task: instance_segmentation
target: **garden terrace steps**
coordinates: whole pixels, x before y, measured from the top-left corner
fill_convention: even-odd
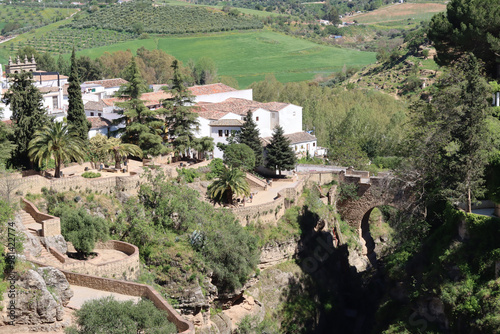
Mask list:
[[[42,250],[39,256],[36,258],[35,259],[41,262],[50,266],[56,267],[60,267],[61,265],[61,263],[57,258],[44,248],[42,248]]]
[[[34,235],[38,236],[41,234],[39,234],[43,227],[41,223],[36,222],[36,220],[29,213],[24,210],[20,210],[20,214],[22,221],[23,224],[30,233]]]
[[[249,173],[246,173],[246,178],[248,182],[251,189],[260,188],[258,189],[266,190],[267,188],[267,183],[263,180],[262,180],[255,176]]]

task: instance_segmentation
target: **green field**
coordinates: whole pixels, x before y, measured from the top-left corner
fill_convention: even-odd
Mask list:
[[[366,52],[319,45],[309,41],[292,37],[269,31],[224,33],[191,37],[166,37],[129,41],[105,47],[83,50],[76,54],[85,55],[95,58],[100,56],[105,52],[112,52],[129,49],[134,52],[142,46],[148,49],[161,49],[184,62],[190,59],[196,60],[203,56],[211,57],[218,65],[218,74],[231,76],[237,79],[241,88],[246,87],[253,82],[262,80],[267,74],[272,74],[281,82],[299,81],[312,79],[318,74],[326,75],[341,70],[343,66],[363,66],[375,62],[375,53]]]
[[[446,5],[441,3],[407,3],[399,4],[400,3],[382,7],[374,11],[357,15],[349,16],[342,19],[344,21],[351,21],[355,20],[359,23],[383,27],[384,26],[394,27],[402,25],[407,25],[411,23],[417,23],[430,20],[436,13],[443,12],[446,10]]]
[[[0,4],[0,29],[4,27],[7,22],[19,22],[24,29],[28,29],[32,27],[43,26],[62,19],[69,16],[77,11],[77,9],[71,8],[52,8],[34,7],[15,5]]]

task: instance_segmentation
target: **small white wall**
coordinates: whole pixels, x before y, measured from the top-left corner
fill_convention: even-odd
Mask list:
[[[94,137],[98,134],[101,134],[107,137],[108,135],[108,128],[106,127],[102,127],[104,128],[94,129],[89,130],[88,137],[89,139]]]
[[[120,86],[116,86],[118,87],[105,88],[104,91],[106,96],[114,96],[115,92],[117,92],[120,88]]]
[[[279,124],[283,129],[285,134],[295,133],[303,131],[302,126],[302,107],[291,104],[279,111]]]
[[[260,133],[260,137],[267,137],[272,136],[273,130],[273,128],[271,128],[271,112],[267,110],[259,108],[253,112],[252,117],[255,122],[256,123]]]
[[[195,96],[194,100],[196,103],[201,102],[207,102],[216,103],[224,101],[229,98],[239,98],[249,100],[253,100],[253,94],[252,89],[248,89],[244,90],[240,90],[228,92],[212,94],[202,95]]]
[[[241,116],[241,115],[230,112],[228,113],[219,119],[232,119],[243,120],[244,116]]]
[[[195,136],[196,138],[209,137],[211,136],[211,130],[209,125],[210,121],[210,120],[200,117],[197,118],[197,119],[199,123],[199,127],[197,131],[195,129]]]
[[[308,150],[310,157],[314,157],[317,147],[317,142],[318,141],[314,140],[312,141],[308,141],[291,145],[293,151],[297,154],[301,154],[306,155]]]
[[[226,127],[220,126],[211,126],[211,135],[210,135],[214,140],[214,146],[215,144],[214,153],[214,158],[223,158],[223,152],[219,149],[215,146],[219,143],[227,144],[227,139],[230,135],[232,130],[233,131],[240,131],[241,127],[225,126]],[[222,137],[219,136],[219,130],[222,130]],[[225,132],[229,130],[229,133]]]
[[[2,110],[2,120],[10,120],[11,116],[12,116],[12,112],[10,108],[10,105],[7,106],[5,103],[1,102],[0,103],[0,107]]]

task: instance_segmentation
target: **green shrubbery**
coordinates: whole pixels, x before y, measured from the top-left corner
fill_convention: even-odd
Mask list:
[[[99,333],[116,334],[126,334],[147,333],[166,334],[177,333],[176,326],[167,320],[167,313],[156,308],[152,302],[148,300],[141,300],[136,304],[131,301],[120,302],[111,297],[104,297],[106,298],[97,299],[84,303],[80,309],[76,311],[77,322],[78,327],[73,326],[65,330],[67,334]]]
[[[97,178],[101,176],[101,174],[97,172],[94,172],[89,171],[82,173],[82,175],[81,176],[85,178]]]

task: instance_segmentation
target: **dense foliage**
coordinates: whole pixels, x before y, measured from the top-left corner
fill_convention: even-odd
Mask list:
[[[224,147],[224,163],[232,167],[239,169],[246,170],[246,171],[251,170],[255,167],[255,158],[253,150],[249,146],[245,144],[230,144]]]
[[[82,98],[82,95],[80,81],[78,73],[78,66],[75,53],[74,47],[71,57],[71,72],[68,80],[69,84],[67,91],[68,91],[68,102],[67,119],[68,125],[72,126],[78,136],[83,142],[87,142],[88,138],[88,133],[91,127],[91,123],[87,119]]]
[[[85,257],[89,255],[92,252],[97,241],[105,241],[109,236],[109,229],[104,219],[102,218],[90,215],[84,208],[75,209],[68,206],[61,206],[54,212],[56,216],[59,216],[61,220],[61,232],[65,239],[73,244],[78,253]]]
[[[70,327],[66,333],[71,334],[96,333],[123,334],[150,333],[163,333],[168,334],[177,332],[175,325],[167,320],[167,315],[164,310],[159,310],[151,301],[143,299],[136,303],[132,301],[118,301],[111,297],[103,297],[105,298],[95,299],[84,303],[80,309],[76,311],[76,323],[78,327],[74,326]]]
[[[295,154],[290,146],[291,144],[290,140],[284,136],[284,131],[281,126],[277,126],[273,131],[273,134],[269,144],[266,147],[266,167],[279,171],[279,175],[281,175],[283,170],[291,170],[295,168],[296,160]]]
[[[449,2],[446,14],[442,13],[434,16],[431,22],[428,36],[434,43],[438,55],[437,62],[443,65],[448,65],[459,57],[469,52],[471,52],[485,63],[487,72],[490,77],[500,77],[500,64],[498,60],[498,55],[500,51],[500,37],[498,34],[500,27],[498,16],[500,12],[500,3],[496,1],[484,0],[454,0]]]
[[[139,35],[144,32],[148,33],[171,34],[224,31],[246,29],[257,29],[262,28],[262,23],[254,19],[243,17],[237,17],[215,12],[211,12],[204,8],[196,7],[172,6],[153,6],[151,2],[146,1],[142,2],[126,2],[119,6],[113,6],[104,8],[78,20],[72,22],[66,26],[75,29],[95,28],[106,29],[129,32]]]

